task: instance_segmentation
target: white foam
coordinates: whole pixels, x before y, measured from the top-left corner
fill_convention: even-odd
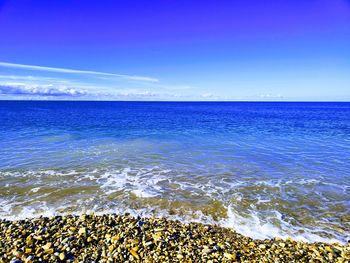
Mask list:
[[[36,188],[32,188],[31,191],[31,192],[35,193],[39,191],[40,189],[40,187],[34,187]]]
[[[158,184],[164,181],[168,181],[168,177],[163,175],[171,171],[169,170],[159,170],[157,166],[154,168],[134,170],[128,168],[107,172],[103,174],[96,180],[106,192],[106,194],[110,194],[114,192],[121,191],[131,192],[140,197],[154,197],[159,196],[163,192],[162,188]]]
[[[258,212],[252,205],[245,211],[241,211],[242,207],[234,206],[234,202],[239,203],[243,202],[246,196],[240,189],[246,186],[259,185],[266,186],[267,194],[269,187],[276,187],[280,188],[287,185],[294,185],[323,184],[317,179],[305,179],[295,182],[291,180],[264,180],[258,181],[252,180],[231,180],[226,181],[220,180],[216,181],[205,177],[200,181],[182,174],[175,174],[170,170],[157,167],[135,169],[127,168],[108,170],[97,169],[80,172],[74,170],[66,171],[44,170],[20,172],[16,171],[2,172],[2,176],[17,177],[35,177],[30,201],[14,197],[5,199],[0,197],[0,218],[14,219],[29,218],[40,216],[53,216],[61,213],[68,207],[73,207],[76,214],[95,212],[99,214],[114,213],[122,214],[127,212],[135,216],[164,216],[185,222],[217,223],[223,226],[231,228],[244,235],[260,239],[277,237],[284,238],[290,237],[296,240],[312,242],[318,241],[325,242],[344,242],[344,236],[337,236],[336,231],[328,234],[334,238],[328,238],[318,234],[328,232],[323,228],[318,229],[311,226],[297,227],[284,220],[282,214],[277,211],[270,211],[268,216]],[[131,193],[141,198],[163,197],[172,193],[171,189],[176,183],[176,189],[180,192],[190,193],[194,196],[199,197],[205,201],[216,199],[226,205],[228,217],[217,221],[209,215],[205,215],[198,210],[189,211],[185,214],[177,215],[170,214],[168,210],[161,209],[157,207],[146,207],[146,201],[142,209],[128,209],[128,203],[108,202],[101,197],[100,202],[96,202],[96,196],[90,196],[77,200],[69,200],[65,203],[45,203],[46,197],[49,193],[40,193],[41,188],[34,184],[40,180],[40,187],[43,183],[52,185],[62,183],[85,185],[84,180],[88,180],[88,184],[97,185],[107,196],[116,192]],[[265,204],[270,202],[268,195],[264,192],[253,194],[257,204]],[[46,177],[51,177],[50,181],[44,181]]]
[[[228,218],[220,221],[220,223],[222,226],[231,228],[241,234],[251,237],[255,239],[270,239],[276,237],[285,239],[287,238],[291,238],[298,241],[311,242],[320,242],[337,243],[335,242],[346,243],[340,239],[342,238],[326,238],[317,234],[313,234],[319,229],[302,229],[292,225],[286,222],[282,219],[282,215],[277,211],[274,211],[275,215],[275,220],[276,218],[282,227],[278,227],[271,222],[271,220],[262,220],[256,212],[250,212],[247,216],[243,216],[236,212],[231,205],[228,209]]]
[[[28,205],[24,205],[19,202],[14,201],[14,197],[10,199],[0,199],[0,218],[11,220],[16,220],[28,218],[32,218],[40,216],[51,217],[59,214],[58,208],[50,206],[45,202],[38,202],[34,205],[32,204]]]
[[[140,209],[131,209],[127,207],[112,207],[102,210],[95,206],[88,208],[81,207],[81,211],[76,211],[72,214],[79,215],[85,213],[94,213],[98,215],[113,213],[116,214],[123,214],[128,213],[135,217],[139,216],[144,217],[158,216],[159,217],[166,217],[173,220],[179,220],[185,223],[194,222],[209,224],[218,224],[224,227],[230,228],[243,235],[256,239],[269,239],[277,237],[285,239],[289,237],[298,241],[310,242],[347,243],[339,238],[326,238],[315,233],[317,229],[310,230],[305,228],[301,229],[291,225],[283,221],[280,213],[275,212],[275,218],[279,220],[281,227],[278,227],[269,221],[262,220],[257,213],[253,212],[245,216],[239,215],[232,207],[228,207],[228,218],[217,221],[213,219],[210,215],[204,215],[200,210],[195,212],[182,215],[170,215],[168,210],[159,209],[152,207]],[[11,220],[17,220],[27,218],[32,218],[41,216],[50,217],[58,215],[65,215],[65,212],[58,212],[64,210],[64,207],[50,207],[44,201],[36,206],[22,206],[20,212],[14,216],[13,209],[16,204],[9,201],[0,200],[1,209],[0,210],[0,217]]]

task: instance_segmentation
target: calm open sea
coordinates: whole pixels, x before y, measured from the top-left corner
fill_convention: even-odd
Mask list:
[[[64,213],[94,212],[99,213],[130,213],[143,216],[162,215],[186,221],[197,221],[213,223],[231,227],[239,232],[256,238],[281,237],[290,236],[299,240],[318,241],[346,241],[350,235],[350,103],[295,103],[133,102],[72,102],[0,101],[0,218],[17,218]]]

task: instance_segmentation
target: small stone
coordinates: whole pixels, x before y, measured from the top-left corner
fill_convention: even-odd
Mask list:
[[[87,233],[87,231],[85,227],[81,228],[80,228],[78,232],[79,235],[86,235]]]
[[[109,247],[108,245],[108,249],[111,253],[115,248],[115,246],[114,245],[110,245]]]
[[[46,254],[50,254],[50,255],[54,253],[54,249],[52,248],[48,249],[44,250],[44,251]]]
[[[119,235],[116,235],[111,238],[112,243],[116,243],[120,238]]]
[[[23,253],[19,251],[13,251],[13,253],[12,253],[15,257],[20,258],[22,257]]]
[[[60,261],[61,259],[62,261],[66,259],[66,257],[65,252],[64,254],[63,252],[59,254]]]
[[[141,258],[139,256],[135,249],[130,249],[130,252],[134,258],[139,259]]]
[[[208,248],[210,247],[204,246],[203,251],[202,249],[202,253],[207,254],[211,252],[212,251]]]
[[[41,247],[45,250],[47,250],[51,248],[52,244],[50,241],[49,243],[48,243]]]
[[[29,256],[25,259],[25,263],[32,263],[33,262],[34,256],[31,255]]]
[[[248,245],[248,246],[253,247],[257,246],[256,245],[254,242],[250,242]]]
[[[144,245],[146,247],[152,245],[154,243],[151,241],[147,242],[145,242]]]
[[[236,258],[236,254],[224,253],[224,257],[231,260],[235,260]]]
[[[155,233],[157,234],[153,234],[152,236],[155,241],[157,241],[161,240],[162,234],[160,233]]]
[[[329,252],[333,252],[333,251],[330,246],[327,246],[326,245],[325,250]]]

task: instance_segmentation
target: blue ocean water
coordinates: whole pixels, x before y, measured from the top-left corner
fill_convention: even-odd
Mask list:
[[[69,102],[37,101],[0,101],[0,218],[16,218],[65,213],[95,212],[100,213],[129,213],[146,216],[166,216],[186,221],[196,221],[215,223],[234,228],[238,232],[257,238],[288,237],[311,241],[337,241],[344,242],[349,238],[350,220],[350,103],[224,102]]]

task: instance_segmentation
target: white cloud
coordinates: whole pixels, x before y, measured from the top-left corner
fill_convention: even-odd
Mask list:
[[[120,92],[116,94],[116,96],[121,97],[155,97],[159,96],[159,94],[153,93],[149,91],[133,91],[129,92]]]
[[[262,94],[258,95],[258,97],[263,98],[268,98],[272,99],[279,98],[283,98],[283,96],[279,94]]]
[[[23,69],[37,71],[55,72],[60,73],[75,74],[96,75],[94,76],[116,77],[125,79],[130,80],[138,81],[155,82],[159,82],[159,80],[155,78],[144,76],[129,75],[101,72],[97,71],[81,70],[62,68],[53,67],[39,66],[33,65],[19,64],[3,62],[0,62],[0,67],[10,68]]]
[[[5,95],[26,95],[49,96],[71,96],[69,97],[88,95],[87,91],[74,88],[67,86],[61,85],[57,86],[53,85],[35,85],[19,83],[6,83],[4,84],[0,84],[0,94]]]
[[[215,96],[211,93],[205,93],[200,96],[203,98],[212,98]]]
[[[12,81],[0,82],[0,98],[42,99],[60,99],[87,100],[85,99],[94,100],[136,100],[145,101],[150,100],[154,101],[167,100],[181,101],[198,100],[217,100],[219,98],[210,93],[206,93],[201,95],[196,95],[194,94],[190,95],[171,93],[159,93],[144,89],[127,89],[129,90],[116,89],[109,91],[99,86],[99,90],[95,87],[75,86],[74,84],[58,83],[58,82],[51,84],[42,84],[23,82],[15,79]]]
[[[67,98],[82,99],[113,100],[124,99],[128,100],[137,99],[143,100],[154,99],[158,99],[164,95],[162,94],[158,94],[150,91],[144,90],[116,90],[112,93],[105,91],[96,91],[96,87],[94,90],[85,89],[81,87],[62,84],[36,84],[21,82],[11,82],[0,82],[0,96],[10,96],[33,97],[45,99],[49,99],[50,97],[59,98],[57,97]]]

